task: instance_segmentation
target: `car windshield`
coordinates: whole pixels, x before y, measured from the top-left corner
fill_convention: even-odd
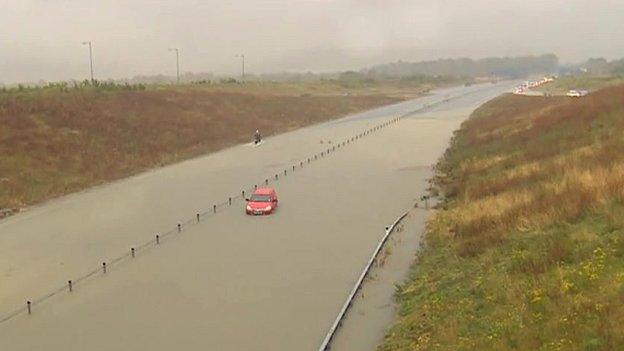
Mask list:
[[[255,202],[271,202],[271,196],[269,195],[261,195],[255,194],[251,196],[250,201]]]

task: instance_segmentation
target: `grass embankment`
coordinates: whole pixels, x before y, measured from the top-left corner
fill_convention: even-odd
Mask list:
[[[16,209],[54,197],[83,189],[90,186],[132,175],[150,168],[167,164],[251,140],[254,130],[259,129],[266,135],[284,132],[358,111],[396,102],[402,99],[381,94],[345,95],[340,91],[333,94],[326,88],[321,96],[301,87],[306,94],[282,94],[269,87],[260,88],[253,86],[248,91],[236,86],[237,91],[229,91],[222,87],[189,86],[185,87],[102,87],[95,89],[89,86],[70,88],[60,86],[32,89],[14,89],[0,93],[0,210],[4,208]]]
[[[603,90],[579,99],[528,97],[507,95],[492,101],[478,109],[456,134],[450,147],[438,165],[435,183],[447,197],[429,224],[425,248],[413,266],[410,278],[397,292],[401,315],[378,350],[622,350],[624,343],[624,85]]]
[[[334,79],[306,82],[268,82],[264,81],[250,82],[243,85],[239,84],[219,84],[201,85],[202,89],[227,92],[239,92],[259,94],[273,94],[303,96],[311,95],[322,96],[347,95],[351,96],[364,95],[381,95],[406,99],[419,96],[431,89],[462,84],[468,79],[447,77],[422,77],[418,76],[401,79],[387,80],[347,79]]]
[[[557,78],[555,81],[545,84],[535,90],[552,95],[564,95],[571,90],[583,90],[594,91],[608,87],[624,84],[624,76],[617,76],[613,75],[603,76],[580,75],[578,76],[564,76]]]

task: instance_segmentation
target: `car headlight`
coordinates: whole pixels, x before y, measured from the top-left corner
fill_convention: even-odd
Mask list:
[[[248,204],[246,208],[248,211],[252,211],[252,207],[249,205]]]
[[[264,208],[266,209],[263,210],[267,211],[270,211],[272,208],[270,205]]]

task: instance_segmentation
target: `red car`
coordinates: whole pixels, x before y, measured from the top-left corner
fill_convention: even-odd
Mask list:
[[[246,213],[250,215],[266,215],[270,214],[274,212],[278,205],[278,201],[276,191],[272,188],[259,188],[254,191],[248,200],[247,198]]]

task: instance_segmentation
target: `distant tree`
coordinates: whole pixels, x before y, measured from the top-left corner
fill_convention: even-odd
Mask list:
[[[397,78],[424,75],[427,76],[481,77],[495,75],[513,77],[521,77],[533,74],[550,73],[556,72],[558,67],[558,57],[552,54],[538,56],[512,57],[499,58],[495,57],[476,60],[467,58],[449,59],[441,59],[433,61],[413,62],[398,61],[398,62],[375,66],[364,71],[377,78]]]

